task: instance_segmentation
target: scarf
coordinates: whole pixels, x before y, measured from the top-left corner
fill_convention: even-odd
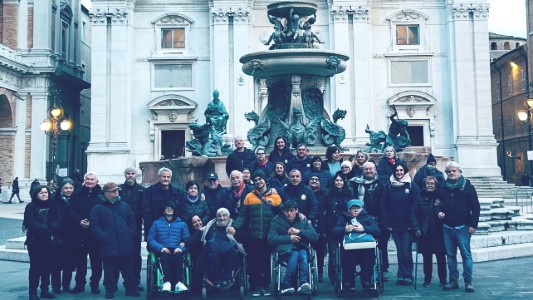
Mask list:
[[[217,224],[217,222],[216,218],[208,222],[206,226],[203,229],[202,236],[201,240],[204,245],[206,244],[206,236],[212,226]],[[232,234],[227,233],[227,236],[230,241],[235,243],[240,253],[245,254],[247,254],[246,253],[241,243],[238,242]],[[230,218],[227,223],[226,228],[226,232],[231,227],[232,227],[233,220]]]
[[[244,182],[242,182],[240,187],[238,191],[236,193],[235,189],[232,188],[232,191],[234,195],[234,197],[239,198],[240,198],[241,195],[246,185]]]
[[[186,193],[186,196],[188,200],[190,203],[194,203],[198,202],[199,198],[200,198],[199,195],[195,195],[197,196],[195,198],[191,198],[188,193],[187,195]]]
[[[398,180],[394,177],[394,173],[390,178],[390,182],[393,187],[401,187],[405,184],[407,183],[411,183],[411,179],[409,173],[407,173],[399,180]]]
[[[265,167],[268,162],[268,158],[266,158],[264,162],[258,162],[258,166],[263,167]]]
[[[466,182],[465,178],[461,175],[459,179],[455,181],[448,179],[445,181],[446,185],[447,188],[451,189],[464,188]]]
[[[396,161],[394,157],[390,158],[389,157],[388,162],[392,165],[394,165]]]
[[[364,202],[364,198],[365,192],[366,190],[365,185],[369,185],[370,186],[377,182],[379,178],[376,173],[375,177],[370,179],[366,179],[363,175],[360,177],[353,178],[349,181],[353,181],[357,183],[358,183],[358,192],[357,190],[358,195],[358,199]]]

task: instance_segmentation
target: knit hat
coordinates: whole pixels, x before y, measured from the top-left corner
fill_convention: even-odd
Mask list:
[[[352,163],[349,161],[343,161],[341,164],[341,168],[345,166],[349,167],[351,171],[352,167]]]
[[[437,163],[437,162],[435,158],[432,154],[429,154],[427,160],[427,164],[433,163]]]
[[[349,200],[347,204],[347,209],[349,210],[354,206],[363,207],[363,202],[361,200],[355,199],[351,199],[353,200]]]
[[[314,156],[313,158],[312,156],[311,163],[317,162],[315,161],[319,161],[322,162],[322,158],[319,156]]]
[[[266,181],[266,176],[264,172],[260,170],[259,170],[255,172],[254,172],[252,177],[250,178],[253,180],[254,180],[258,177],[259,177]]]
[[[167,201],[165,205],[163,210],[163,214],[167,207],[169,207],[173,209],[173,215],[177,215],[178,211],[177,213],[177,208],[174,202],[172,201]]]

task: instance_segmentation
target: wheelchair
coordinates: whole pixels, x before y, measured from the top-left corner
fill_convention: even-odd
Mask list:
[[[212,295],[209,294],[215,294],[211,297],[215,298],[216,293],[227,290],[233,290],[234,288],[238,288],[240,298],[243,299],[249,287],[248,286],[247,276],[246,269],[247,271],[246,262],[246,254],[239,253],[240,257],[240,263],[233,272],[233,284],[229,287],[217,287],[215,283],[212,279],[207,278],[207,270],[203,270],[203,276],[202,289],[201,291],[202,299],[205,300]]]
[[[370,288],[369,295],[373,297],[378,297],[383,293],[384,289],[384,283],[382,269],[382,260],[381,251],[378,247],[378,243],[374,241],[373,245],[368,244],[358,249],[374,249],[375,257],[375,261],[373,267],[372,278],[370,284],[371,284]],[[334,287],[335,293],[338,297],[342,297],[343,292],[347,290],[343,285],[343,275],[341,257],[341,253],[343,249],[342,243],[339,243],[335,252],[335,266],[336,278]],[[355,278],[360,277],[360,265],[356,265],[355,274]],[[356,251],[354,250],[345,250],[348,251]]]
[[[272,295],[277,299],[281,299],[282,296],[281,291],[281,287],[282,281],[284,274],[285,269],[287,265],[287,261],[280,257],[279,256],[275,249],[271,255],[271,277],[270,290]],[[318,293],[318,275],[317,258],[315,250],[311,247],[308,247],[309,261],[309,282],[311,286],[311,292],[299,295],[307,296],[307,299],[311,299],[311,296],[316,296]],[[296,277],[296,281],[298,280]]]
[[[149,252],[147,259],[147,268],[146,270],[147,274],[146,279],[147,299],[156,299],[160,296],[173,294],[176,295],[183,295],[189,291],[163,291],[161,290],[163,283],[163,274],[161,265],[158,257],[155,252]],[[185,253],[183,257],[183,265],[184,269],[182,282],[188,287],[190,287],[191,281],[191,275],[192,265],[191,258],[189,253]]]

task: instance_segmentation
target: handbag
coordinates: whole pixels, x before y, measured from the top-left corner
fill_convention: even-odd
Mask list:
[[[371,234],[351,232],[352,233],[345,234],[343,241],[343,249],[347,250],[368,249],[376,247],[376,242]]]

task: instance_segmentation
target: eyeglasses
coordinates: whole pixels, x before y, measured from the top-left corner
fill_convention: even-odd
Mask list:
[[[109,191],[105,191],[105,193],[118,193],[119,191],[119,189],[115,189],[117,190]]]

